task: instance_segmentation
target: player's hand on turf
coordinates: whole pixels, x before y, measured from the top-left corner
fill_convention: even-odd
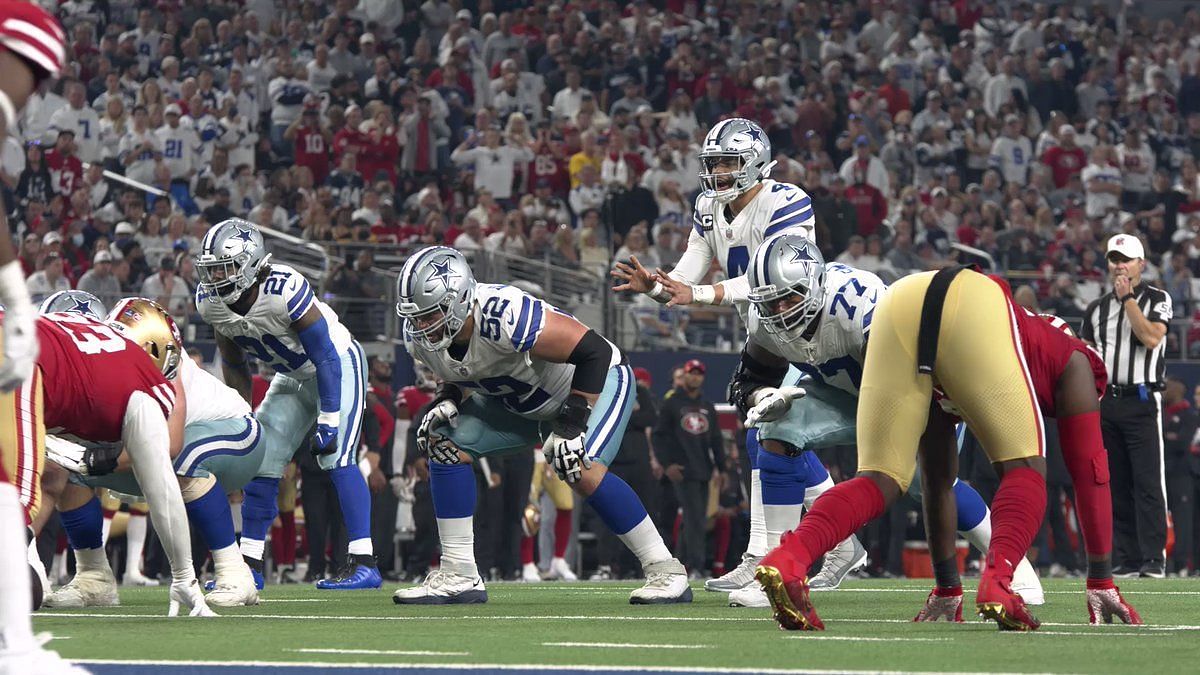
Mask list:
[[[0,391],[13,391],[31,377],[35,367],[39,349],[35,325],[36,315],[31,311],[22,311],[11,307],[4,316],[3,331],[3,361],[0,365]]]
[[[322,456],[334,454],[338,451],[338,429],[330,425],[319,423],[310,441],[310,452],[315,456]]]
[[[547,462],[555,471],[559,478],[570,484],[576,483],[581,479],[583,470],[591,466],[592,460],[587,456],[584,443],[585,439],[584,433],[571,438],[562,438],[551,432],[543,444],[543,450]]]
[[[453,428],[457,427],[459,414],[458,407],[452,400],[444,399],[429,409],[421,421],[416,434],[416,439],[419,451],[432,455],[433,449],[430,442],[431,433],[445,424]],[[455,457],[457,457],[457,450],[455,450]],[[456,462],[442,462],[444,463],[458,463]]]
[[[694,303],[694,297],[693,290],[691,285],[668,276],[667,272],[659,268],[656,272],[655,277],[662,283],[664,291],[669,294],[670,298],[665,304],[669,307],[680,305],[688,305]]]
[[[654,286],[655,280],[653,276],[638,260],[636,256],[631,256],[629,263],[617,262],[614,269],[610,272],[611,276],[626,282],[613,287],[613,291],[631,291],[639,293],[648,293]]]
[[[168,616],[175,617],[179,615],[181,606],[188,610],[188,616],[199,617],[214,617],[218,615],[208,607],[197,579],[194,575],[186,579],[180,579],[173,581],[170,590],[170,600]]]
[[[807,393],[803,387],[787,386],[778,388],[770,387],[761,389],[754,394],[755,404],[747,414],[747,426],[756,426],[762,423],[773,422],[782,418],[790,409],[793,400],[804,397]]]

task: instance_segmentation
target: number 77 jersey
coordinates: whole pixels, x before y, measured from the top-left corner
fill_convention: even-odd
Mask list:
[[[747,324],[749,339],[769,351],[786,359],[809,378],[842,390],[856,397],[859,393],[866,347],[875,306],[887,286],[875,274],[837,263],[828,263],[826,267],[824,287],[826,305],[805,331],[793,340],[787,341],[767,331],[759,319],[757,307],[751,305]]]

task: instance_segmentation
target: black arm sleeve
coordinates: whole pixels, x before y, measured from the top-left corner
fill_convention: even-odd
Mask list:
[[[576,366],[572,382],[572,389],[587,394],[598,395],[603,389],[609,368],[614,360],[614,346],[594,331],[589,329],[580,340],[566,361]]]
[[[729,402],[739,410],[742,415],[746,415],[750,408],[750,396],[757,390],[763,387],[778,387],[782,382],[789,368],[786,362],[778,364],[769,364],[759,360],[750,354],[748,347],[743,349],[740,362],[734,372],[728,390]]]

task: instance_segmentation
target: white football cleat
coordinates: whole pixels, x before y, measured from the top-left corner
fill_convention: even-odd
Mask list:
[[[46,649],[41,645],[52,639],[47,632],[36,636],[38,642],[23,650],[0,650],[0,675],[26,675],[34,673],[38,675],[88,675],[90,671],[65,661],[55,652]]]
[[[688,580],[686,568],[675,558],[645,565],[644,570],[647,579],[645,584],[630,594],[630,604],[660,604],[691,603],[692,593]]]
[[[758,585],[754,577],[756,568],[762,557],[747,552],[743,554],[741,563],[736,567],[720,577],[704,581],[704,590],[711,592],[729,592],[743,588],[751,584]]]
[[[560,557],[553,557],[550,564],[548,578],[571,582],[577,580],[577,577],[565,559]]]
[[[735,591],[730,592],[728,602],[730,607],[746,607],[755,608],[770,607],[770,602],[762,587],[759,583],[755,582]]]
[[[131,570],[127,570],[122,581],[122,585],[127,586],[133,586],[152,587],[160,585],[159,581],[145,576],[136,568]]]
[[[79,570],[69,583],[45,597],[43,606],[49,608],[74,608],[119,606],[118,588],[111,569],[106,568],[97,570]]]
[[[521,580],[524,582],[533,583],[541,582],[543,580],[540,574],[540,571],[535,563],[527,563],[522,566]]]
[[[393,603],[398,604],[437,605],[452,604],[481,604],[487,602],[487,593],[483,580],[477,574],[471,575],[460,574],[444,568],[430,572],[422,585],[397,590],[393,595]]]
[[[229,566],[233,569],[222,569],[218,567],[213,589],[204,598],[210,606],[225,607],[251,606],[259,604],[259,598],[254,579],[249,567],[241,561],[235,566]]]
[[[1021,597],[1026,605],[1035,606],[1043,605],[1045,601],[1043,588],[1036,571],[1026,557],[1022,557],[1020,562],[1014,570],[1013,578],[1010,584],[1010,589]]]
[[[849,573],[866,565],[867,561],[867,552],[855,535],[852,535],[826,554],[821,570],[809,582],[809,591],[828,591],[837,589]]]

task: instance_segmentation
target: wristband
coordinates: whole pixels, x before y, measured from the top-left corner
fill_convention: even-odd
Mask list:
[[[337,429],[340,425],[340,413],[336,411],[334,412],[320,412],[317,419],[317,423],[321,425],[326,425],[335,429]]]
[[[1136,300],[1136,296],[1132,293],[1130,293],[1118,299],[1122,306],[1129,300]]]
[[[716,304],[715,297],[715,286],[709,285],[697,285],[692,287],[693,297],[693,303],[711,305]]]
[[[647,294],[650,298],[660,303],[664,303],[668,301],[671,296],[664,288],[663,284],[660,282],[656,282],[654,286]]]

